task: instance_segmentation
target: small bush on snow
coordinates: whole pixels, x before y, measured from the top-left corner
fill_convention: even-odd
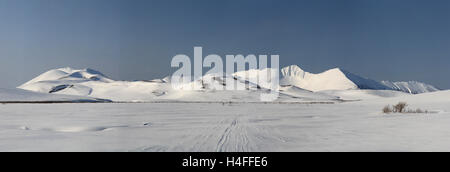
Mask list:
[[[393,106],[394,112],[399,113],[404,113],[406,109],[406,107],[409,105],[405,102],[399,102],[398,104]]]
[[[408,104],[405,102],[399,102],[399,103],[393,106],[389,105],[386,106],[382,109],[383,113],[387,114],[392,113],[429,113],[428,109],[427,111],[426,109],[425,111],[419,108],[415,110],[409,109],[407,109]]]
[[[393,112],[393,111],[390,105],[388,105],[383,108],[383,113],[384,113],[388,114]]]

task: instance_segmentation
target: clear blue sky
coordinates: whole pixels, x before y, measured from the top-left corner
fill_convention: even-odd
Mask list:
[[[204,46],[204,53],[229,54],[280,54],[280,65],[297,64],[307,71],[318,72],[335,67],[340,67],[352,72],[377,80],[416,80],[426,82],[445,89],[450,89],[450,1],[445,0],[256,0],[65,0],[0,0],[0,87],[7,88],[15,87],[50,69],[69,66],[76,68],[91,68],[99,70],[116,80],[132,80],[160,78],[170,74],[170,60],[176,53],[192,54],[194,46]]]

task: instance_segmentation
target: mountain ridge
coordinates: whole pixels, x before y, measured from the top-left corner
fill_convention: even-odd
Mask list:
[[[208,74],[199,79],[193,81],[188,84],[195,88],[194,90],[179,90],[172,87],[169,76],[163,79],[158,79],[143,81],[116,81],[109,78],[100,72],[89,68],[79,70],[66,67],[47,71],[17,88],[36,92],[58,94],[95,97],[115,101],[132,102],[165,101],[239,101],[246,102],[259,101],[261,95],[270,91],[270,85],[267,83],[258,83],[258,74],[267,72],[274,69],[269,68],[260,70],[254,70],[242,71],[231,74]],[[417,89],[413,89],[416,82],[410,82],[407,84],[394,83],[388,86],[387,82],[379,82],[360,76],[339,68],[335,68],[316,74],[306,72],[296,65],[292,65],[281,69],[282,76],[280,80],[279,101],[336,101],[340,99],[338,95],[342,95],[341,92],[322,92],[329,90],[356,90],[363,89],[375,90],[375,92],[356,92],[357,95],[362,94],[370,94],[374,97],[385,97],[385,95],[400,95],[394,91],[401,91],[411,94],[416,93],[436,91],[434,87],[423,84]],[[246,90],[225,90],[219,89],[227,84],[228,81],[239,85]]]
[[[417,94],[429,92],[439,91],[440,89],[431,85],[420,82],[414,81],[403,81],[399,82],[381,81],[381,82],[357,75],[346,70],[339,68],[335,68],[327,70],[321,73],[314,74],[305,71],[296,65],[292,65],[281,69],[282,76],[281,83],[284,85],[294,85],[307,90],[315,91],[338,90],[363,89],[384,90],[393,90],[400,91],[412,94]]]

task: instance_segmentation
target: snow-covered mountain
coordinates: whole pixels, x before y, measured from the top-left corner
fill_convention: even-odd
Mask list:
[[[163,79],[159,79],[146,81],[116,81],[95,70],[89,69],[78,70],[70,68],[61,68],[48,71],[40,75],[28,82],[18,87],[18,88],[31,91],[49,94],[70,95],[101,98],[115,101],[134,102],[174,101],[227,102],[255,102],[260,101],[260,96],[270,91],[269,85],[263,84],[258,84],[258,74],[270,73],[270,68],[259,70],[252,70],[237,72],[231,75],[225,74],[208,74],[188,84],[196,89],[192,90],[183,90],[173,89],[169,77]],[[359,99],[358,97],[368,98],[385,97],[389,97],[401,95],[398,91],[415,94],[418,93],[437,91],[435,87],[421,83],[415,82],[402,83],[380,82],[365,78],[337,68],[326,71],[318,74],[314,74],[304,71],[299,67],[294,65],[286,67],[281,70],[282,78],[280,81],[279,99],[277,101],[283,102],[340,101],[341,98]],[[241,87],[247,89],[240,91],[234,91],[219,89],[227,85],[230,81]],[[348,90],[361,90],[359,89],[375,91],[361,91],[345,92]]]
[[[296,65],[292,65],[284,68],[281,71],[283,77],[280,81],[281,85],[293,85],[307,90],[316,91],[339,90],[365,89],[376,90],[393,90],[400,91],[412,94],[418,94],[422,93],[438,91],[436,87],[426,84],[414,81],[406,82],[394,82],[384,81],[380,82],[356,75],[347,71],[337,68],[331,69],[321,73],[317,74],[306,72]]]
[[[281,71],[283,77],[280,83],[283,85],[294,85],[304,89],[314,91],[337,90],[362,89],[389,90],[390,88],[376,81],[370,79],[364,78],[338,68],[331,69],[321,73],[315,74],[303,71],[301,68],[295,65],[294,65],[283,68]]]
[[[181,90],[173,89],[169,78],[146,81],[115,81],[109,78],[97,71],[90,69],[77,70],[69,68],[62,68],[48,71],[28,82],[18,87],[19,88],[36,92],[58,94],[85,96],[96,97],[115,101],[134,102],[176,101],[225,102],[256,102],[260,101],[260,96],[270,91],[266,86],[257,84],[255,75],[257,71],[238,72],[232,75],[216,74],[210,74],[189,83],[195,90]],[[338,97],[309,91],[291,86],[292,87],[283,87],[280,91],[280,95],[278,101],[286,102],[333,101],[338,101]],[[247,89],[240,91],[235,91],[216,89],[225,86],[227,80]],[[250,72],[250,78],[246,80],[244,76]]]
[[[391,89],[400,91],[413,94],[417,94],[438,91],[441,90],[431,85],[420,82],[415,81],[403,82],[396,82],[386,81],[382,81],[381,83],[391,88]]]

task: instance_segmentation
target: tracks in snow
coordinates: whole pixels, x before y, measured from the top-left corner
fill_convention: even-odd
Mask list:
[[[227,127],[225,129],[220,135],[220,139],[217,143],[216,150],[218,152],[235,151],[242,152],[249,151],[253,148],[250,145],[250,141],[248,133],[248,129],[245,125],[244,123],[240,124],[239,118],[236,118],[232,120],[231,124]]]
[[[235,115],[231,116],[223,117],[214,121],[210,121],[204,126],[188,131],[186,131],[185,138],[178,146],[175,146],[173,150],[178,151],[189,151],[200,152],[205,151],[228,152],[239,152],[268,151],[273,150],[273,144],[282,144],[286,142],[285,140],[280,138],[278,133],[266,125],[264,125],[264,122],[270,123],[270,121],[252,119],[245,115]]]

